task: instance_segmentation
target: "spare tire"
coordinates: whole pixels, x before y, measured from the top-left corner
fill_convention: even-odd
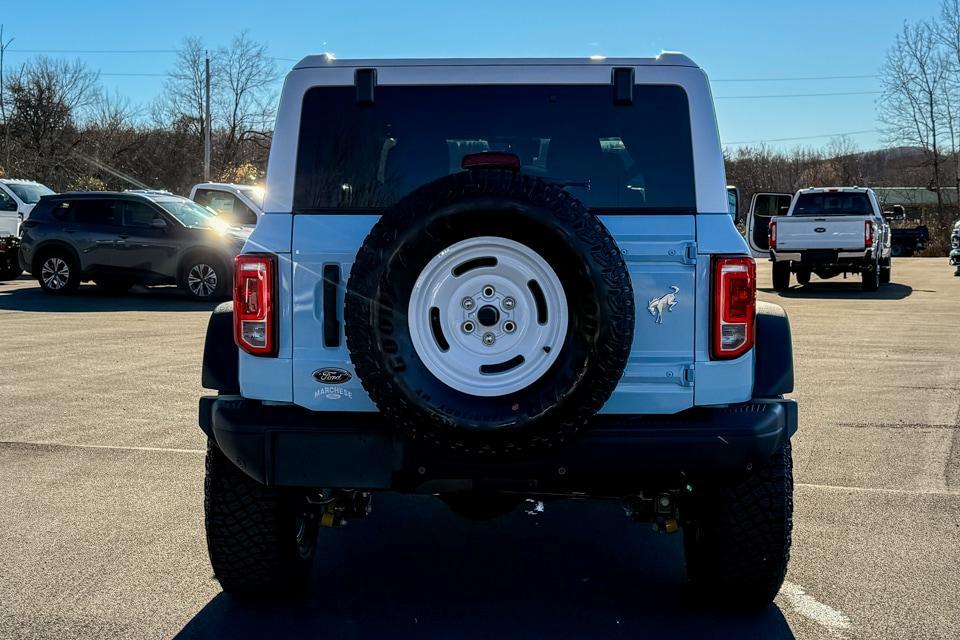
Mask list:
[[[556,445],[584,427],[607,400],[623,375],[633,339],[634,301],[630,277],[617,244],[602,223],[569,193],[543,180],[504,170],[478,169],[444,177],[412,192],[386,211],[364,240],[350,272],[345,307],[345,332],[350,356],[363,387],[388,421],[411,438],[470,454],[508,453]]]

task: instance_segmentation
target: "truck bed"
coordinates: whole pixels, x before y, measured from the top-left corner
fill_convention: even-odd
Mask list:
[[[861,215],[847,216],[834,216],[780,216],[776,218],[777,228],[777,251],[817,249],[860,250],[865,249],[864,238],[864,225],[867,217]]]

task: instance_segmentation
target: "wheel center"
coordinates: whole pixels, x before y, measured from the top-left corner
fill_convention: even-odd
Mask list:
[[[493,305],[485,305],[477,311],[477,319],[480,324],[486,327],[494,326],[499,320],[500,315],[498,310]]]

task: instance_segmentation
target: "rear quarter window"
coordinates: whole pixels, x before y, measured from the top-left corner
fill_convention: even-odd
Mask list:
[[[510,152],[521,158],[522,172],[560,183],[592,209],[633,211],[637,210],[693,212],[695,208],[694,166],[687,95],[681,87],[669,85],[636,85],[632,105],[614,105],[611,85],[484,85],[476,86],[377,86],[374,105],[358,105],[354,87],[316,87],[307,91],[303,100],[294,192],[294,211],[307,212],[388,207],[415,188],[448,174],[460,171],[463,155],[486,151]]]

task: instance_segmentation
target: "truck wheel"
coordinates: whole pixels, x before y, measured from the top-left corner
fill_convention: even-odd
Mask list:
[[[811,277],[811,272],[807,270],[798,270],[795,275],[799,284],[802,286],[809,284]]]
[[[786,261],[773,263],[772,272],[773,287],[775,291],[780,292],[788,291],[790,284],[790,263]]]
[[[361,383],[386,418],[408,436],[441,448],[486,455],[552,447],[584,427],[610,396],[623,374],[633,341],[634,303],[630,276],[615,241],[599,219],[571,194],[545,181],[508,171],[474,170],[446,176],[411,193],[385,212],[360,247],[349,277],[345,309],[345,330],[350,356]]]
[[[4,281],[17,279],[22,273],[22,271],[19,266],[15,266],[8,269],[0,269],[0,281]]]
[[[881,262],[879,274],[880,278],[880,284],[888,284],[891,282],[892,270],[892,258],[887,258]]]
[[[881,269],[879,261],[874,261],[872,268],[861,272],[862,284],[862,290],[866,292],[874,292],[878,290],[881,282]]]
[[[214,574],[227,593],[267,597],[272,591],[297,589],[304,586],[312,564],[318,532],[317,520],[297,508],[300,496],[260,484],[248,476],[227,459],[214,442],[208,441],[204,490],[204,505],[207,547]]]
[[[691,517],[684,519],[684,546],[688,578],[696,593],[714,599],[719,597],[741,608],[763,608],[772,601],[783,583],[790,555],[793,506],[793,481],[791,446],[789,440],[771,459],[754,467],[746,478],[733,486],[714,490],[696,499],[691,506]]]
[[[62,249],[51,249],[43,253],[37,261],[38,268],[33,272],[37,274],[38,283],[45,294],[60,295],[72,293],[79,287],[80,281],[79,268],[72,254]]]

